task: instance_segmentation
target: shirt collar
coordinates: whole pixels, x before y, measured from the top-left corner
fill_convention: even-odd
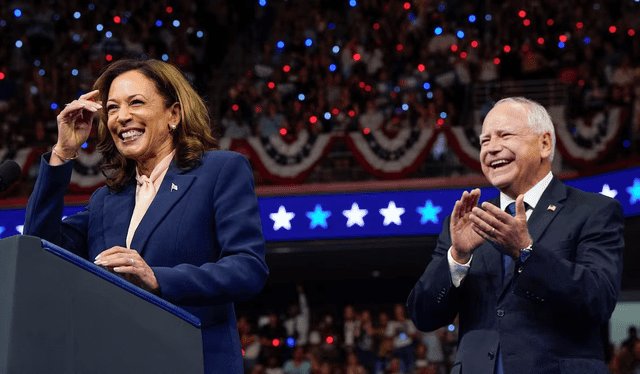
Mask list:
[[[528,204],[531,209],[535,209],[535,207],[546,189],[551,182],[553,178],[552,172],[550,172],[533,187],[524,194],[524,202]],[[500,192],[500,206],[502,210],[505,210],[508,205],[512,202],[516,201],[510,197],[502,192]]]

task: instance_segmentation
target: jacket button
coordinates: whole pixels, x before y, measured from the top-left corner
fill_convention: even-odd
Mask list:
[[[518,267],[517,271],[518,273],[522,273],[523,269],[523,267],[521,266],[519,267]]]
[[[503,317],[505,313],[503,309],[498,309],[497,312],[497,316],[499,317]]]
[[[488,352],[488,358],[491,360],[493,360],[495,356],[493,352]]]

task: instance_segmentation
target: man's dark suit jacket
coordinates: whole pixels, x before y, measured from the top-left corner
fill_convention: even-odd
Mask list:
[[[237,153],[222,151],[214,151],[204,154],[201,166],[189,171],[180,171],[173,161],[153,201],[138,227],[132,240],[131,248],[137,250],[154,272],[160,286],[161,297],[193,314],[201,320],[202,328],[205,372],[210,373],[243,373],[242,357],[233,303],[251,298],[261,290],[266,281],[268,270],[264,260],[265,246],[251,169],[245,157]],[[116,193],[104,187],[97,190],[92,196],[86,210],[61,221],[64,198],[72,173],[72,162],[53,167],[48,164],[50,153],[43,156],[39,176],[28,204],[24,229],[25,234],[38,236],[69,250],[91,261],[101,252],[114,246],[126,247],[126,238],[135,203],[136,182],[134,177],[124,190]]]
[[[615,307],[621,285],[624,219],[621,206],[617,200],[597,194],[584,192],[565,185],[554,177],[539,201],[528,221],[528,228],[534,243],[532,253],[524,264],[513,262],[503,283],[501,254],[487,241],[475,250],[469,271],[458,289],[453,285],[446,253],[451,245],[449,226],[450,216],[446,219],[431,261],[409,296],[407,305],[412,319],[420,330],[429,331],[450,324],[459,313],[459,341],[452,373],[478,373],[489,374],[494,372],[497,351],[500,346],[505,374],[542,373],[608,373],[604,360],[600,326],[607,322]],[[499,206],[498,197],[490,202]]]

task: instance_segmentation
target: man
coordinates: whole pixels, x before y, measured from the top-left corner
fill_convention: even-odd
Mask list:
[[[607,322],[615,306],[621,284],[624,218],[620,204],[615,200],[598,194],[588,193],[566,186],[550,173],[556,134],[546,109],[534,102],[523,98],[508,98],[498,102],[488,114],[483,124],[480,158],[483,172],[491,184],[500,190],[500,197],[477,206],[480,195],[479,189],[464,193],[445,222],[431,261],[409,296],[408,307],[412,320],[420,330],[430,331],[451,323],[459,313],[459,342],[452,373],[607,373],[599,327]],[[515,202],[515,213],[509,214],[512,208]]]

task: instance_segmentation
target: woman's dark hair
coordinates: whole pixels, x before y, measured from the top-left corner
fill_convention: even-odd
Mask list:
[[[208,111],[203,101],[178,69],[167,63],[156,60],[137,60],[123,59],[108,65],[93,86],[94,90],[99,90],[98,99],[103,103],[107,103],[109,90],[114,79],[120,75],[129,71],[138,71],[154,82],[156,88],[163,100],[167,109],[176,102],[180,105],[181,121],[173,133],[173,141],[176,151],[176,165],[183,170],[190,170],[199,166],[205,152],[218,149],[218,140],[212,135]],[[100,114],[100,124],[98,129],[99,139],[98,149],[103,157],[102,171],[107,179],[106,183],[109,188],[116,191],[120,191],[135,174],[136,161],[124,157],[116,147],[107,125],[107,109],[101,109]]]

